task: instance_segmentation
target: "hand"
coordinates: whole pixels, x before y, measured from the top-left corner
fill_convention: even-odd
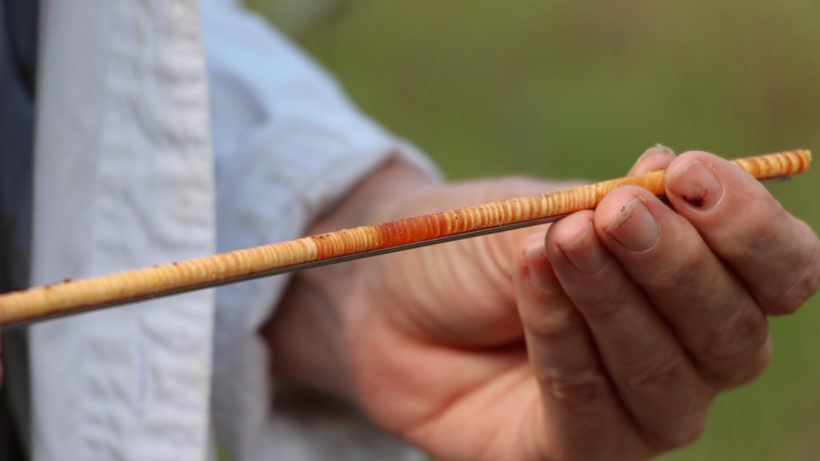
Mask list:
[[[358,402],[376,422],[443,459],[641,459],[693,440],[702,430],[707,408],[717,392],[750,381],[762,371],[770,354],[765,315],[792,312],[820,285],[820,242],[806,225],[787,214],[759,183],[714,155],[690,152],[677,158],[656,148],[641,158],[632,173],[668,167],[667,193],[674,210],[641,189],[626,187],[612,192],[594,212],[579,212],[528,238],[518,231],[364,260],[353,265],[306,272],[298,277],[266,334],[277,352],[277,373],[344,395]],[[403,214],[413,214],[475,203],[543,191],[552,186],[521,180],[401,187],[386,180],[393,206]],[[356,208],[357,194],[367,197],[379,189],[378,181],[353,194],[337,212],[316,229],[340,227]]]

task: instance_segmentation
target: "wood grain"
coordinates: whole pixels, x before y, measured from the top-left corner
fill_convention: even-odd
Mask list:
[[[0,326],[24,323],[60,315],[105,307],[234,282],[311,263],[364,254],[414,244],[419,244],[514,224],[534,224],[548,218],[595,207],[609,191],[623,185],[638,185],[657,195],[663,195],[664,172],[658,171],[639,176],[610,180],[546,194],[518,198],[344,230],[194,259],[80,280],[71,281],[0,295]],[[811,154],[807,149],[733,160],[734,164],[761,180],[786,177],[804,172],[809,168]]]

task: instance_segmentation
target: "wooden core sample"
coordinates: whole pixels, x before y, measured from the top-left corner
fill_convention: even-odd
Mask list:
[[[663,195],[664,171],[657,171],[638,176],[610,180],[554,192],[518,198],[348,229],[189,260],[51,285],[0,295],[0,326],[19,324],[66,314],[122,304],[327,264],[462,238],[547,222],[576,211],[595,208],[607,193],[622,185],[641,186],[656,195]],[[809,168],[811,153],[806,149],[732,160],[733,164],[760,180],[782,178],[805,172]]]

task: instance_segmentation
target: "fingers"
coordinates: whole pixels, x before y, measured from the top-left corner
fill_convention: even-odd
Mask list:
[[[584,441],[584,431],[572,421],[588,421],[590,413],[604,415],[605,427],[615,427],[626,414],[646,442],[656,449],[679,445],[694,438],[701,429],[708,404],[717,390],[748,381],[763,370],[771,353],[765,313],[791,313],[820,286],[820,242],[808,226],[785,212],[775,199],[754,179],[722,159],[702,152],[687,153],[676,159],[671,151],[659,145],[646,151],[629,173],[633,175],[666,168],[666,193],[676,212],[642,189],[627,186],[609,194],[595,212],[576,213],[551,226],[546,237],[547,260],[537,251],[531,253],[524,271],[516,276],[516,293],[534,368],[544,395],[546,420],[561,433],[557,440]],[[606,453],[612,442],[605,438],[584,446],[595,454]],[[575,394],[592,397],[572,404],[567,403]],[[594,423],[596,434],[602,425]]]
[[[669,148],[658,143],[644,152],[635,163],[629,171],[629,176],[634,176],[644,174],[653,171],[666,169],[675,157],[675,153]]]
[[[815,292],[820,284],[820,245],[815,234],[806,224],[787,213],[761,183],[719,157],[703,152],[690,152],[682,155],[669,166],[665,185],[668,197],[675,210],[695,226],[711,249],[739,275],[751,291],[760,306],[769,314],[779,314],[793,312],[810,296]]]
[[[649,303],[640,288],[629,277],[601,244],[593,227],[593,212],[575,213],[550,227],[547,238],[547,252],[553,268],[562,288],[587,323],[604,365],[613,381],[620,397],[646,440],[656,448],[669,448],[692,440],[701,432],[705,417],[705,410],[715,391],[704,383],[671,329]]]
[[[765,316],[745,287],[712,252],[691,224],[646,191],[637,187],[624,187],[614,191],[602,201],[595,213],[595,225],[602,242],[617,259],[629,277],[637,283],[655,307],[670,324],[707,379],[718,388],[733,386],[750,380],[761,372],[769,358],[768,331]]]
[[[619,404],[599,361],[583,319],[563,292],[552,272],[544,248],[544,233],[538,233],[525,240],[517,262],[514,276],[517,304],[524,326],[530,359],[543,399],[542,407],[544,427],[536,427],[530,439],[535,441],[533,458],[554,459],[626,459],[624,452],[615,453],[617,446],[641,447],[630,429],[631,422]]]

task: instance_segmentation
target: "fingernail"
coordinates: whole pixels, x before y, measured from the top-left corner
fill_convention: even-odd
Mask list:
[[[632,198],[620,211],[613,220],[606,228],[606,232],[622,245],[631,251],[640,252],[646,251],[652,248],[657,242],[659,238],[659,231],[658,226],[653,216],[638,198]]]
[[[585,274],[591,275],[600,271],[604,264],[605,260],[605,254],[603,249],[595,237],[592,225],[589,222],[586,227],[582,231],[574,240],[567,244],[558,244],[561,250],[575,269]]]
[[[651,171],[662,169],[669,163],[666,161],[676,156],[673,150],[660,144],[658,144],[647,149],[638,159],[630,170],[630,175],[634,175],[647,173]],[[663,159],[663,157],[668,157],[667,159]]]
[[[655,144],[657,145],[651,147],[646,150],[642,156],[646,156],[652,154],[660,154],[674,157],[675,155],[674,151],[670,148],[664,145],[660,144]]]
[[[704,211],[713,208],[721,199],[723,195],[723,187],[711,169],[699,161],[693,160],[691,163],[673,177],[669,182],[668,188],[669,192],[681,198],[693,208]]]

